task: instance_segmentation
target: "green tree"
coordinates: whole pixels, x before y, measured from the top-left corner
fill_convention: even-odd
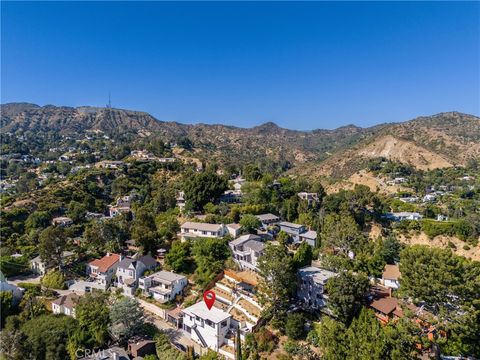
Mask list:
[[[318,328],[318,343],[323,355],[323,359],[328,360],[346,360],[348,343],[346,339],[346,332],[345,325],[329,317],[324,316]]]
[[[13,304],[13,296],[11,291],[0,291],[0,309],[1,309],[0,313],[1,317],[0,324],[0,328],[1,330],[4,326],[6,317],[10,315],[12,312],[14,307]]]
[[[25,223],[26,231],[29,232],[32,230],[41,229],[48,227],[50,220],[50,214],[46,211],[35,211],[29,215]]]
[[[285,332],[288,337],[294,340],[298,340],[304,337],[305,333],[305,320],[304,316],[300,313],[290,313],[287,317],[285,328]]]
[[[80,332],[87,336],[86,343],[91,346],[102,346],[108,338],[109,314],[109,310],[107,306],[107,294],[103,293],[96,293],[88,294],[80,298],[75,310],[76,319],[78,320]]]
[[[350,272],[342,272],[337,276],[329,279],[325,287],[329,298],[328,306],[340,321],[346,324],[350,323],[351,319],[356,315],[361,308],[368,288],[369,282],[367,277],[361,274],[355,275]]]
[[[195,281],[201,286],[207,285],[215,276],[223,270],[225,261],[229,258],[231,253],[226,241],[224,239],[208,238],[200,238],[195,241],[192,248],[192,253],[194,256],[196,265],[195,276]]]
[[[347,359],[363,359],[382,360],[388,358],[386,351],[386,346],[385,335],[381,325],[374,315],[372,311],[365,308],[362,308],[357,318],[354,318],[348,330],[346,335],[348,339],[348,346]]]
[[[282,321],[289,304],[289,300],[295,289],[296,285],[296,275],[292,260],[284,246],[280,246],[267,243],[265,249],[264,255],[258,259],[259,274],[261,279],[259,285],[259,300],[265,306],[265,310],[267,314],[277,321]]]
[[[38,248],[41,259],[47,263],[50,266],[56,267],[61,265],[62,257],[63,252],[66,246],[67,239],[63,227],[54,227],[50,226],[44,230],[40,233],[39,242]]]
[[[22,332],[26,335],[25,347],[29,349],[29,357],[39,360],[66,360],[69,356],[66,344],[68,343],[69,335],[75,331],[76,325],[76,320],[71,317],[66,316],[46,315],[34,318],[26,322],[21,328]]]
[[[65,287],[65,279],[63,275],[60,271],[56,270],[51,270],[44,275],[42,279],[42,285],[50,289],[64,289]]]
[[[302,267],[311,265],[311,264],[313,257],[313,251],[311,246],[306,242],[302,242],[293,257],[293,263],[295,267],[297,269]]]
[[[191,256],[190,252],[191,248],[189,242],[173,241],[172,246],[165,256],[165,264],[170,267],[173,271],[183,273],[189,272],[191,270],[192,264]]]
[[[346,253],[350,250],[355,249],[361,241],[362,237],[357,224],[352,216],[345,214],[340,215],[336,214],[326,215],[320,236],[323,248],[331,247],[339,249],[344,253]]]
[[[406,296],[410,296],[416,301],[424,301],[434,308],[438,310],[442,307],[455,305],[459,306],[472,303],[476,299],[480,298],[480,286],[479,282],[480,274],[480,263],[472,261],[460,256],[455,255],[449,249],[431,248],[424,246],[417,245],[405,248],[401,253],[400,270],[402,275],[400,291]]]
[[[187,178],[184,185],[184,190],[186,202],[186,209],[201,210],[206,203],[213,202],[227,189],[227,182],[225,178],[218,176],[215,172],[209,171],[201,173],[197,173]]]
[[[261,227],[261,223],[259,219],[254,215],[250,214],[246,214],[241,217],[239,224],[241,225],[241,232],[244,233],[251,233],[255,234],[257,229]]]
[[[138,304],[137,300],[132,298],[122,297],[115,301],[110,310],[109,316],[110,318],[110,332],[114,337],[123,341],[138,333],[141,329],[144,323],[144,315]]]
[[[136,242],[137,246],[141,246],[144,253],[154,253],[158,246],[157,241],[158,235],[156,231],[156,227],[155,220],[150,211],[146,208],[141,208],[136,212],[135,217],[132,228],[132,237]]]

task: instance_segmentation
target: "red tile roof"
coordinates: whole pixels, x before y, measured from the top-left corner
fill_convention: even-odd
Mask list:
[[[104,258],[98,259],[96,259],[90,262],[89,265],[92,266],[98,267],[98,271],[104,273],[102,272],[107,272],[114,264],[120,261],[121,256],[117,254],[108,254],[103,257]]]

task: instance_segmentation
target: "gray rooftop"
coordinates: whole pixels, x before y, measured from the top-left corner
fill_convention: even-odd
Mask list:
[[[282,226],[292,228],[298,229],[302,227],[304,227],[304,225],[288,222],[282,222],[278,225]]]
[[[214,224],[195,222],[186,222],[180,226],[183,229],[190,229],[202,231],[211,231],[215,232],[220,231],[223,225],[221,224]]]
[[[261,237],[257,235],[249,234],[245,234],[247,235],[243,235],[234,240],[230,242],[230,244],[235,246],[240,245],[250,240],[254,240],[259,241],[261,240]]]
[[[149,277],[154,278],[156,281],[169,283],[186,278],[185,276],[171,272],[162,270],[153,274],[148,276]]]
[[[302,278],[307,277],[311,277],[314,281],[316,283],[321,284],[325,284],[327,280],[337,275],[337,274],[331,271],[312,266],[308,266],[302,268],[298,270],[299,276]]]
[[[219,323],[231,317],[231,315],[221,310],[214,306],[209,310],[206,305],[204,301],[201,301],[187,308],[182,310],[182,312],[190,315],[194,315],[199,317],[205,320],[207,319],[215,323]]]
[[[279,217],[273,214],[269,213],[265,214],[256,215],[256,217],[261,221],[271,221],[279,219]]]

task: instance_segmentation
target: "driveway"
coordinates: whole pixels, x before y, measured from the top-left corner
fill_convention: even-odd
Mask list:
[[[191,346],[195,348],[199,346],[199,345],[193,342],[181,329],[177,329],[165,320],[155,315],[151,312],[147,310],[148,308],[142,306],[146,321],[152,323],[158,328],[166,333],[170,340],[171,344],[180,344],[180,347],[187,348],[185,347]],[[140,304],[145,302],[142,300],[138,299]]]

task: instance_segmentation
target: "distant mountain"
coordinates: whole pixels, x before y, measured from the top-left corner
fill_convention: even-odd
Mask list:
[[[60,107],[49,105],[41,107],[35,104],[21,103],[1,104],[1,132],[17,133],[28,132],[55,132],[74,137],[83,135],[86,131],[100,130],[109,135],[127,134],[140,138],[151,136],[158,136],[168,141],[175,141],[187,137],[192,141],[198,158],[208,160],[215,160],[223,164],[231,162],[240,163],[270,160],[277,163],[292,163],[305,175],[316,175],[340,177],[347,176],[360,168],[369,158],[380,157],[392,158],[424,169],[442,167],[465,163],[468,158],[480,156],[480,118],[455,112],[445,113],[424,117],[401,123],[384,124],[368,128],[363,128],[352,125],[344,126],[334,130],[297,131],[282,128],[271,122],[250,128],[241,128],[232,126],[199,124],[191,125],[160,121],[145,112],[106,108],[84,107]]]

